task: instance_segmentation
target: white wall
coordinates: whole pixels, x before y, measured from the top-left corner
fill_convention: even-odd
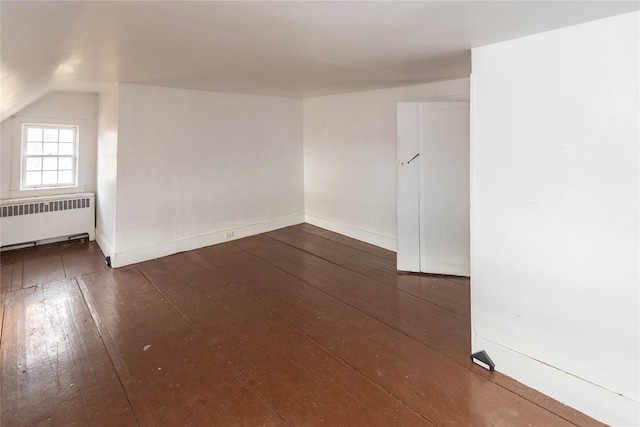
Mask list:
[[[210,92],[121,84],[119,91],[116,227],[114,267],[219,242],[225,239],[225,232],[234,232],[233,238],[304,222],[302,127],[302,103],[301,99]]]
[[[13,130],[14,124],[13,119],[10,117],[0,123],[0,199],[7,199],[11,197],[12,173],[13,143]]]
[[[117,178],[118,128],[118,95],[119,89],[118,85],[114,85],[100,92],[99,101],[97,159],[96,228],[96,238],[105,256],[113,256],[116,245],[116,212]]]
[[[497,369],[596,418],[614,425],[638,425],[640,371],[639,331],[639,112],[639,13],[634,13],[474,49],[472,85],[472,308],[473,350],[487,350]]]
[[[469,92],[469,79],[461,79],[435,83],[304,99],[304,173],[306,221],[391,250],[396,250],[396,118],[397,102],[441,97],[451,100],[466,100]]]
[[[65,92],[51,92],[36,101],[1,123],[0,178],[0,199],[18,198],[75,192],[96,192],[96,153],[98,96],[93,93]],[[20,186],[20,134],[14,129],[15,121],[13,117],[18,118],[34,119],[40,122],[50,119],[67,119],[84,121],[85,127],[80,139],[78,169],[78,188],[46,190],[19,190]]]

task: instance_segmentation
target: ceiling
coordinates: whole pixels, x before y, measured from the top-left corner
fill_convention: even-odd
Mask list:
[[[305,97],[397,86],[466,77],[470,74],[470,48],[637,10],[640,1],[469,1],[390,1],[386,2],[352,1],[283,2],[145,1],[4,1],[0,3],[1,25],[1,108],[2,120],[51,90],[99,91],[104,85],[122,82],[205,90],[297,97]]]

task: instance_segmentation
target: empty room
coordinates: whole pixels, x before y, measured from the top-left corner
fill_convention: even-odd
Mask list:
[[[640,1],[0,1],[0,426],[27,426],[640,426]]]

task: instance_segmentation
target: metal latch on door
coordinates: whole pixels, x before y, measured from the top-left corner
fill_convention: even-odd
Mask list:
[[[400,165],[404,165],[406,164],[408,165],[410,163],[420,155],[420,153],[417,153],[416,155],[412,157],[409,161],[405,162],[400,162]]]

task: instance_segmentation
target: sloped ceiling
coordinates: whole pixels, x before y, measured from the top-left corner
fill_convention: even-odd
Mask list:
[[[29,1],[4,1],[0,3],[1,25],[1,110],[2,120],[47,92],[54,90],[98,91],[103,85],[124,82],[205,90],[297,97],[304,97],[421,83],[469,76],[470,70],[470,48],[636,10],[639,2],[583,1],[421,2],[315,2],[105,1],[101,2]]]

